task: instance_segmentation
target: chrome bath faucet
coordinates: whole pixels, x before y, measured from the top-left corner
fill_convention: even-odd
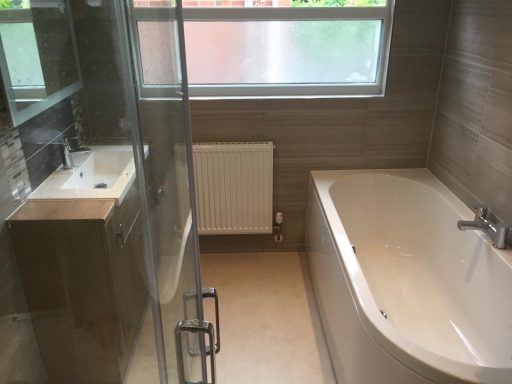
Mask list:
[[[506,249],[506,243],[509,227],[506,225],[501,223],[497,224],[492,222],[488,219],[488,208],[483,206],[478,206],[474,208],[475,214],[475,221],[458,221],[457,224],[458,229],[462,231],[469,230],[481,230],[487,232],[491,237],[493,241],[493,246],[498,249]]]

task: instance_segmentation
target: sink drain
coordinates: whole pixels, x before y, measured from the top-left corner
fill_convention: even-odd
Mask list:
[[[102,182],[95,184],[94,187],[96,189],[103,189],[107,188],[107,184]]]

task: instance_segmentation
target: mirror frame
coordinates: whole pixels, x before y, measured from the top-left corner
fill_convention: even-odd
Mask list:
[[[5,98],[9,107],[9,114],[12,126],[16,127],[20,125],[39,114],[50,108],[61,101],[71,96],[83,88],[82,77],[75,33],[71,11],[70,0],[61,0],[65,7],[64,12],[68,20],[69,31],[74,51],[74,55],[77,71],[78,80],[75,82],[48,96],[43,100],[35,102],[28,106],[20,110],[17,109],[15,97],[10,78],[7,61],[2,40],[0,37],[0,70],[2,78]],[[20,10],[2,10],[6,13],[6,18],[15,22],[18,17]],[[26,18],[22,18],[24,22]]]

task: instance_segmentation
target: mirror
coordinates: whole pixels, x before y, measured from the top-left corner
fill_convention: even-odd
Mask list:
[[[13,125],[17,126],[76,92],[82,87],[78,63],[74,33],[68,0],[0,0],[0,67]]]

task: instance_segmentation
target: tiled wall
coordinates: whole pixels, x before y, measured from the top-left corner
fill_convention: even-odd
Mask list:
[[[78,135],[85,136],[85,128],[83,124],[75,125],[75,120],[81,121],[81,96],[78,94],[70,98],[66,99],[57,104],[24,123],[18,127],[30,179],[32,190],[36,188],[55,170],[62,164],[62,156],[60,147],[64,141],[64,137],[73,137]]]
[[[274,244],[271,236],[205,236],[201,238],[201,252],[288,250],[304,250],[304,228],[308,174],[313,169],[380,168],[425,167],[441,70],[442,59],[451,4],[450,0],[398,0],[390,63],[387,91],[385,98],[363,99],[220,101],[192,101],[192,128],[194,141],[218,141],[271,140],[276,144],[274,178],[274,209],[285,211],[284,235],[286,240],[280,245]]]
[[[512,3],[508,0],[479,1],[475,0],[455,0],[450,27],[445,66],[443,75],[428,167],[464,201],[470,205],[480,202],[488,205],[496,216],[512,225],[512,18]]]

